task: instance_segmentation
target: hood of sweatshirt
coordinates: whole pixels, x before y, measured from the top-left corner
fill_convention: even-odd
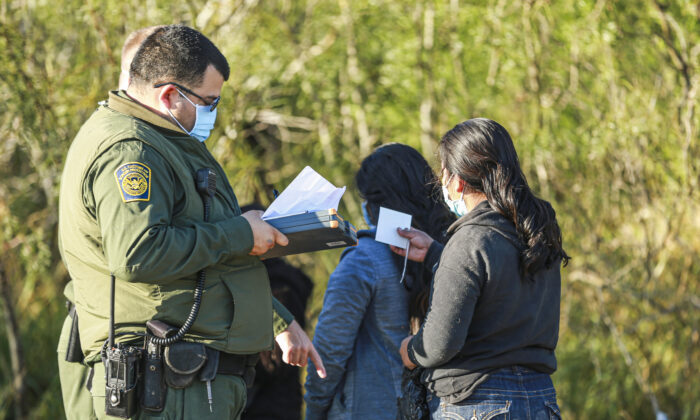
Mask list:
[[[504,237],[516,247],[521,250],[525,248],[525,245],[520,238],[513,222],[495,210],[490,206],[489,202],[485,200],[477,205],[473,209],[453,223],[447,230],[447,235],[451,237],[458,231],[467,226],[478,226],[485,227],[498,233]]]

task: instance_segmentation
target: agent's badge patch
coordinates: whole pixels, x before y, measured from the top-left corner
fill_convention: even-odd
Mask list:
[[[115,177],[124,202],[139,201],[150,201],[151,171],[149,167],[143,164],[136,162],[131,162],[121,165],[115,172]]]

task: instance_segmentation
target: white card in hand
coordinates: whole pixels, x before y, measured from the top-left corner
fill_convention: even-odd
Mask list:
[[[399,228],[411,228],[412,215],[381,207],[380,207],[375,240],[384,243],[405,249],[408,248],[409,240],[398,235],[397,230]]]

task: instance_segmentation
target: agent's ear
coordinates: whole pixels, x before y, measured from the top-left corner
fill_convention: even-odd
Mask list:
[[[158,101],[160,105],[168,109],[173,109],[177,101],[179,94],[176,88],[172,85],[165,85],[159,88],[160,90],[157,95],[158,95]]]

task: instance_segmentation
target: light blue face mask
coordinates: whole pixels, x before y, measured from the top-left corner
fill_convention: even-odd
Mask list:
[[[363,216],[366,223],[370,229],[376,228],[376,225],[373,225],[370,218],[367,208],[367,202],[363,201],[361,205]]]
[[[209,136],[214,127],[217,114],[217,109],[211,110],[212,105],[199,105],[194,103],[184,94],[180,90],[176,88],[179,94],[194,106],[196,110],[196,117],[195,122],[191,131],[187,131],[174,116],[168,108],[167,111],[181,129],[201,142],[204,142]]]
[[[459,217],[461,217],[469,212],[463,200],[464,192],[463,190],[460,197],[458,200],[454,200],[450,199],[448,190],[445,184],[444,186],[443,184],[442,189],[443,196],[446,203],[451,212],[452,212]],[[451,175],[446,184],[449,185],[453,175]]]

